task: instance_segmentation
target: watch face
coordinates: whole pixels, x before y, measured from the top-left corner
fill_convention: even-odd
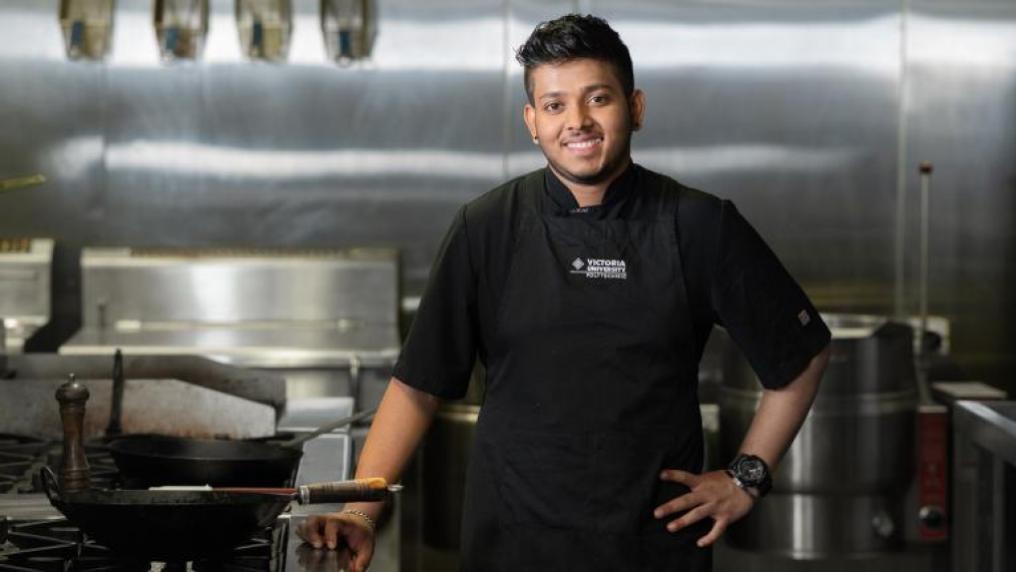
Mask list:
[[[751,458],[745,458],[739,464],[738,469],[739,476],[743,476],[742,480],[754,484],[760,483],[765,478],[765,468],[762,462],[757,459]]]

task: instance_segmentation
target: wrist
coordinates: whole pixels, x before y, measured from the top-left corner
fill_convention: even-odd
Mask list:
[[[384,502],[353,502],[344,504],[341,512],[349,511],[362,513],[376,523],[380,519],[384,506]]]
[[[749,485],[740,480],[733,472],[727,470],[726,473],[734,484],[743,491],[751,498],[753,502],[759,500],[761,495],[757,487]]]
[[[353,508],[345,508],[338,514],[349,516],[354,518],[361,522],[369,531],[372,535],[376,534],[377,524],[375,519],[363,511]]]

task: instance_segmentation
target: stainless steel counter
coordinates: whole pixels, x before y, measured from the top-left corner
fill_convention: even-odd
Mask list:
[[[319,324],[272,326],[215,327],[205,326],[189,328],[122,330],[88,328],[81,331],[59,350],[60,354],[71,355],[111,354],[118,347],[126,353],[141,353],[159,355],[200,355],[221,362],[241,366],[277,368],[302,367],[347,367],[353,359],[363,367],[390,365],[399,353],[398,329],[392,324],[359,323],[354,325],[326,327]]]
[[[954,479],[952,508],[953,512],[953,537],[952,554],[953,570],[959,572],[968,570],[999,572],[1012,570],[1016,562],[1016,551],[1011,540],[1016,532],[1016,401],[959,401],[953,409],[953,471]]]
[[[52,265],[54,242],[50,239],[24,239],[20,240],[0,240],[0,326],[6,331],[4,347],[9,354],[21,352],[26,341],[38,330],[50,321],[52,311],[50,298]]]
[[[285,572],[333,572],[346,569],[350,555],[348,549],[329,550],[325,549],[315,549],[310,545],[303,542],[296,532],[297,528],[309,515],[340,510],[342,505],[315,505],[306,507],[294,505],[290,519],[286,551]],[[400,548],[399,544],[401,536],[399,519],[394,517],[379,531],[370,568],[371,572],[397,572],[401,569],[399,560]],[[401,510],[396,506],[395,515]]]

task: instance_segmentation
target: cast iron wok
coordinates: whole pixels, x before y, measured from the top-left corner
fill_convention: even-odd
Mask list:
[[[53,506],[88,535],[118,554],[151,560],[174,561],[213,557],[249,540],[253,534],[271,525],[294,499],[304,503],[341,502],[382,500],[390,493],[382,478],[370,480],[380,482],[382,486],[365,485],[363,481],[346,481],[308,485],[304,494],[219,491],[139,490],[89,490],[62,494],[52,469],[44,467],[40,474],[45,492]]]
[[[329,424],[310,433],[278,445],[253,441],[239,441],[187,438],[153,435],[126,436],[110,441],[107,447],[126,483],[133,487],[144,487],[168,485],[256,486],[274,486],[290,480],[302,455],[300,444],[321,434],[370,416],[375,410],[367,410]]]

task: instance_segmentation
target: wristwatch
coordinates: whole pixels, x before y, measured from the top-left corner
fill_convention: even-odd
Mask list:
[[[743,489],[756,499],[763,497],[768,493],[772,486],[772,479],[768,468],[765,462],[757,456],[753,455],[740,454],[728,465],[727,472],[738,487]]]

